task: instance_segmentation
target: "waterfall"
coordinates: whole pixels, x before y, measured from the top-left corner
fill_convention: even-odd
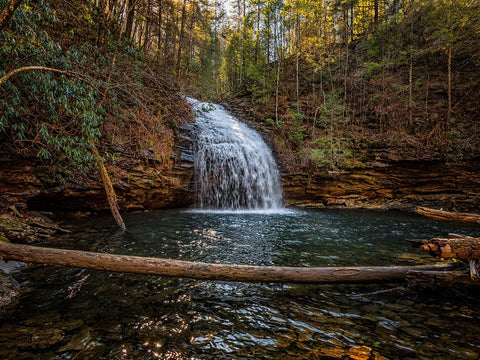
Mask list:
[[[193,125],[196,139],[195,173],[197,200],[197,206],[203,209],[248,210],[270,210],[283,208],[283,193],[280,180],[279,172],[271,151],[260,135],[256,131],[240,121],[226,111],[222,106],[208,103],[203,103],[193,99],[187,99],[193,106],[197,122]]]

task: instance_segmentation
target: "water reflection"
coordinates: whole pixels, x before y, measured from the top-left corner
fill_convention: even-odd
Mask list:
[[[476,299],[467,295],[429,294],[378,292],[394,286],[244,284],[107,273],[87,270],[55,268],[39,266],[29,270],[18,280],[27,282],[36,289],[26,299],[17,313],[0,323],[0,358],[70,359],[181,359],[248,358],[281,359],[317,358],[322,354],[343,354],[353,347],[366,346],[389,358],[460,359],[477,358],[480,351],[478,338],[480,313]],[[247,214],[164,211],[130,215],[126,217],[130,232],[118,232],[109,217],[88,221],[73,234],[52,238],[49,246],[222,263],[313,266],[413,264],[432,261],[429,256],[407,246],[405,238],[426,238],[456,232],[480,235],[480,227],[434,221],[407,214],[354,211],[305,211],[286,214]]]

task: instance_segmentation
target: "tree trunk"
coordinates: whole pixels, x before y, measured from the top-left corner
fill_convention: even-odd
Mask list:
[[[409,130],[412,131],[413,129],[413,56],[414,55],[410,54],[409,63]]]
[[[419,214],[428,217],[440,220],[460,221],[464,222],[475,223],[480,224],[480,215],[471,213],[466,213],[452,212],[434,209],[423,207],[416,207],[414,211]]]
[[[97,148],[93,145],[92,149],[92,153],[94,154],[102,181],[104,185],[108,203],[112,214],[117,224],[122,230],[126,230],[126,227],[122,218],[120,214],[116,196],[112,183],[104,165],[103,161],[98,152]]]
[[[280,81],[281,61],[282,55],[281,51],[280,38],[279,40],[280,32],[278,29],[279,26],[276,14],[275,17],[275,25],[274,30],[275,32],[274,37],[274,41],[276,49],[277,55],[276,80],[275,103],[275,122],[278,126],[279,122],[279,93]]]
[[[448,106],[447,123],[448,121],[449,123],[452,118],[452,47],[450,43],[449,42],[448,49],[448,82],[447,86],[448,100]]]
[[[126,12],[127,10],[126,19],[126,26],[125,35],[127,39],[130,39],[132,35],[133,23],[134,16],[135,12],[135,5],[137,1],[135,0],[128,0],[127,3],[127,7]]]
[[[186,0],[183,1],[181,20],[181,25],[178,45],[178,49],[176,67],[176,72],[178,76],[180,72],[181,61],[181,57],[182,45],[184,36],[184,32],[186,13]]]
[[[300,86],[299,81],[299,55],[300,51],[299,47],[300,41],[300,18],[297,12],[296,17],[296,21],[295,28],[296,40],[295,38],[296,44],[296,103],[297,113],[301,112],[300,111],[299,87]]]
[[[162,19],[163,13],[163,3],[162,5],[163,0],[158,0],[158,25],[157,32],[158,36],[157,45],[157,58],[159,61],[160,57],[160,51],[162,47],[162,27],[163,17]]]
[[[429,240],[417,239],[407,240],[413,246],[429,252],[430,255],[440,258],[474,259],[480,259],[480,238],[464,237],[466,238],[434,238]]]
[[[7,23],[13,15],[15,11],[19,6],[22,2],[22,0],[10,0],[6,6],[1,10],[0,15],[0,31],[3,30]]]
[[[220,281],[282,283],[368,283],[393,282],[403,281],[408,272],[414,270],[445,270],[450,269],[455,266],[450,264],[434,265],[405,266],[365,267],[321,267],[313,268],[217,264],[144,257],[98,253],[74,250],[66,250],[8,243],[0,243],[0,257],[4,259],[92,269],[115,272],[122,272],[171,277],[176,277]]]

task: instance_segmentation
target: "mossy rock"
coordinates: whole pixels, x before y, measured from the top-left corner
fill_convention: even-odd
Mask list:
[[[6,274],[0,270],[0,318],[1,318],[14,309],[17,304],[18,304],[20,295],[20,285],[10,276]]]
[[[0,240],[6,239],[13,242],[22,243],[33,243],[37,241],[38,235],[34,228],[23,222],[19,220],[13,218],[7,215],[2,215],[0,218]]]

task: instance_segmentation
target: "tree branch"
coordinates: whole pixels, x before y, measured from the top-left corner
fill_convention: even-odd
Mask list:
[[[95,90],[100,93],[99,89],[89,80],[84,77],[78,73],[66,70],[63,70],[41,66],[27,66],[25,67],[17,68],[7,73],[7,74],[0,78],[0,86],[10,78],[13,76],[23,72],[38,71],[43,71],[56,73],[64,75],[75,78],[84,82],[91,86]]]

